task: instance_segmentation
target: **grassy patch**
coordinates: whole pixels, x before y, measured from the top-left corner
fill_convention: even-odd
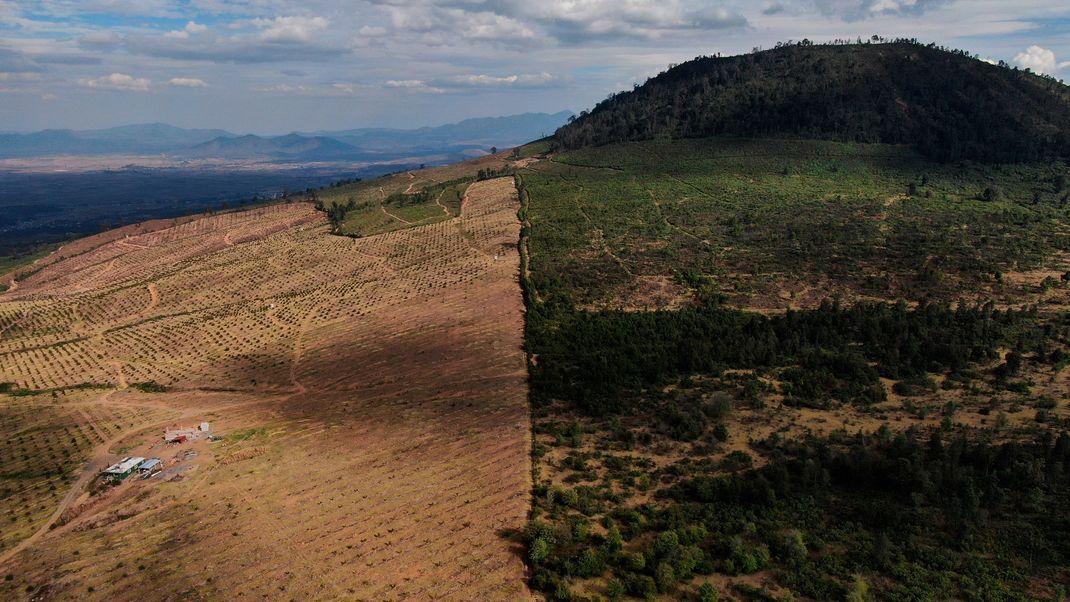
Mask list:
[[[631,285],[645,277],[672,277],[683,271],[703,275],[735,304],[768,307],[814,304],[833,293],[849,298],[955,299],[965,291],[1021,301],[1021,291],[1002,279],[1006,273],[1050,266],[1060,272],[1070,270],[1059,254],[1070,251],[1070,236],[1062,225],[1070,220],[1070,203],[1053,183],[1066,168],[1060,164],[1016,166],[945,165],[929,162],[902,147],[824,142],[709,139],[668,142],[653,141],[579,150],[539,164],[522,178],[536,201],[530,209],[532,266],[537,289],[558,285],[578,304],[626,304]],[[986,201],[985,190],[1001,191]]]

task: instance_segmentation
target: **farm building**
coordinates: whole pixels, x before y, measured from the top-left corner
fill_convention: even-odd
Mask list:
[[[203,421],[198,427],[194,427],[178,429],[171,429],[165,430],[164,437],[164,441],[168,443],[182,443],[199,439],[204,436],[210,436],[209,423]]]
[[[124,480],[134,472],[146,459],[142,457],[127,457],[121,461],[105,469],[102,473],[116,483]]]
[[[162,461],[158,458],[151,458],[142,462],[137,468],[137,470],[144,478],[158,472],[162,469]]]
[[[168,443],[182,443],[194,440],[199,438],[199,432],[193,429],[179,429],[175,430],[167,430],[164,434],[164,441]]]

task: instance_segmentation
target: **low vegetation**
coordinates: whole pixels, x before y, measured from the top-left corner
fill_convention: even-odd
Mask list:
[[[535,431],[535,511],[524,534],[533,585],[552,600],[687,599],[787,600],[1056,599],[1068,578],[1070,529],[1059,517],[1070,443],[1070,411],[1065,402],[1070,341],[1065,265],[1067,206],[1059,191],[1065,168],[1061,163],[989,166],[936,164],[903,147],[809,141],[706,139],[612,145],[561,154],[519,173],[526,258],[527,331]]]
[[[521,176],[523,185],[537,201],[530,208],[533,285],[540,291],[562,290],[578,307],[673,308],[696,296],[722,296],[731,305],[756,309],[813,308],[831,296],[846,300],[968,300],[974,303],[1066,302],[1070,265],[1070,192],[1060,183],[1070,175],[1064,163],[993,166],[933,163],[902,147],[809,141],[706,139],[670,142],[652,141],[584,149],[539,163]]]

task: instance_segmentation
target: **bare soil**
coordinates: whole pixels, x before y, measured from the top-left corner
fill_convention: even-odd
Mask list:
[[[62,248],[16,289],[0,296],[0,381],[35,390],[61,389],[19,400],[42,407],[120,407],[153,412],[72,461],[81,475],[64,494],[41,501],[52,510],[32,523],[36,533],[0,555],[0,573],[15,577],[0,584],[0,599],[200,599],[529,600],[520,545],[508,535],[523,527],[531,503],[530,431],[525,359],[522,348],[523,308],[518,281],[518,201],[511,177],[471,185],[460,218],[359,239],[330,236],[324,217],[306,204],[283,205],[135,229]],[[95,478],[100,467],[123,456],[161,457],[166,463],[162,476],[105,487]],[[194,426],[204,420],[221,439],[166,447],[161,440],[163,426]],[[86,382],[110,386],[105,392],[62,389]],[[136,385],[152,381],[169,388],[166,392],[142,392]]]

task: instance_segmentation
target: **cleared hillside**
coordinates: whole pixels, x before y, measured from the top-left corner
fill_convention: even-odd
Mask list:
[[[332,236],[323,214],[300,202],[131,230],[59,252],[0,298],[0,382],[10,383],[0,398],[0,429],[16,446],[2,455],[4,536],[0,541],[0,598],[141,600],[146,598],[427,599],[521,599],[527,596],[522,559],[507,534],[522,527],[530,505],[530,441],[517,254],[517,196],[511,177],[472,184],[454,219],[361,239]],[[120,457],[159,456],[166,466],[161,476],[108,488],[94,480],[99,469]],[[204,420],[221,439],[163,446],[163,427],[196,425]]]
[[[907,42],[839,45],[790,45],[762,52],[730,57],[701,57],[666,70],[634,90],[615,94],[556,133],[557,140],[567,149],[633,140],[731,135],[758,137],[791,137],[909,145],[937,160],[971,159],[988,162],[1017,162],[1070,156],[1070,88],[1051,79],[977,60],[963,53]]]

